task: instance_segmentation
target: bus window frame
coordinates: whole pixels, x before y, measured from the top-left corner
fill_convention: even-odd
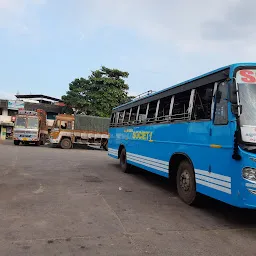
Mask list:
[[[142,105],[139,105],[137,111],[135,122],[136,125],[138,123],[138,119],[140,110],[140,106]]]
[[[169,116],[169,121],[171,121],[172,117],[172,112],[174,104],[175,96],[176,95],[172,95],[171,102],[170,103]]]
[[[139,119],[139,117],[141,114],[141,110],[142,110],[141,106],[146,105],[146,109],[145,118],[144,120],[139,120],[136,121],[139,123],[146,123],[147,119],[147,115],[149,107],[149,103],[145,103],[140,105],[140,109],[139,113],[138,118]]]
[[[183,91],[186,92],[190,91],[190,97],[189,99],[186,117],[181,117],[180,119],[174,118],[173,113],[174,106],[176,95],[180,93],[171,95],[171,99],[169,113],[168,117],[163,120],[159,120],[158,114],[159,110],[160,102],[162,98],[157,100],[157,103],[155,113],[155,117],[150,120],[148,118],[149,109],[150,105],[154,100],[147,103],[146,119],[143,123],[138,121],[141,105],[146,104],[143,103],[133,107],[129,107],[121,111],[114,112],[114,125],[112,122],[111,126],[132,126],[147,125],[154,124],[182,122],[197,122],[212,121],[214,125],[225,125],[223,124],[214,124],[216,100],[215,99],[216,93],[220,84],[223,83],[228,83],[224,80],[214,83],[213,90],[213,95],[211,105],[211,115],[209,119],[192,120],[192,115],[195,104],[196,90],[201,87],[205,86],[205,84],[196,88]],[[131,124],[131,120],[132,112],[133,108],[137,108],[136,115],[136,119]],[[127,123],[123,123],[126,111],[129,111],[129,119]],[[121,122],[119,124],[120,113],[124,114]],[[227,125],[228,123],[228,115],[227,117]],[[179,92],[182,93],[184,92]],[[167,97],[169,96],[164,96]]]
[[[189,99],[187,103],[188,103],[188,105],[187,112],[186,110],[183,114],[183,116],[187,116],[187,118],[183,117],[177,118],[176,116],[175,119],[173,114],[172,116],[172,120],[170,121],[175,122],[179,122],[177,123],[186,122],[190,122],[191,120],[191,116],[192,112],[191,107],[191,101],[193,105],[194,104],[193,101],[192,96],[193,98],[192,91],[193,90],[195,89],[191,89],[189,90],[178,93],[179,94],[180,94],[190,91],[190,94]],[[173,108],[174,108],[175,99],[174,98]],[[180,114],[176,114],[175,116],[182,115]],[[177,94],[173,95],[176,96]],[[173,111],[173,109],[171,110]]]

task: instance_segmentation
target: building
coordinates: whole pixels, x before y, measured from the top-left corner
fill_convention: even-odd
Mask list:
[[[28,110],[35,111],[38,109],[42,109],[46,111],[47,115],[47,119],[48,129],[51,129],[53,123],[55,119],[56,115],[63,112],[65,105],[63,101],[59,99],[45,95],[37,94],[32,95],[28,95],[16,95],[17,100],[0,100],[0,139],[4,139],[12,137],[14,122],[15,122],[15,117],[17,114],[19,109],[23,109]]]
[[[24,102],[24,109],[32,111],[34,111],[37,109],[42,109],[46,111],[47,115],[47,120],[49,129],[52,125],[55,119],[56,115],[63,112],[62,111],[64,106],[65,106],[64,102],[60,99],[53,97],[41,94],[30,94],[22,95],[18,94],[20,95],[15,95],[17,99]]]
[[[60,99],[49,96],[44,95],[40,94],[29,94],[23,95],[17,94],[19,95],[15,95],[17,99],[25,102],[38,103],[58,105],[64,105],[63,101]]]
[[[8,138],[12,136],[13,127],[14,125],[14,116],[18,113],[9,106],[11,108],[8,108],[8,100],[0,100],[0,139],[3,139]]]

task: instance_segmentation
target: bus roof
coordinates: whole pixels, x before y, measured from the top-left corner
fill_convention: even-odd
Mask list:
[[[193,78],[182,82],[172,86],[166,88],[162,90],[158,91],[146,96],[129,102],[114,108],[114,111],[118,109],[122,110],[126,108],[127,105],[139,105],[138,103],[141,101],[147,101],[148,98],[151,98],[159,94],[161,94],[171,89],[173,89],[190,83],[200,79],[205,78],[212,75],[219,73],[219,74],[225,72],[223,71],[227,71],[230,73],[226,74],[227,78],[237,67],[246,66],[256,66],[256,63],[234,63],[214,70],[209,72]]]

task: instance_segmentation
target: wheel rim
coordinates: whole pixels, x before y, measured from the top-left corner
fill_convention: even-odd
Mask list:
[[[190,179],[191,181],[190,176],[190,175],[188,171],[186,170],[185,170],[181,173],[180,178],[180,185],[181,189],[185,192],[188,192],[190,189],[191,184]]]
[[[69,147],[70,145],[69,141],[65,140],[63,142],[63,146],[65,147]]]

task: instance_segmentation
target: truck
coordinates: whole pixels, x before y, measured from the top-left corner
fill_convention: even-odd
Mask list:
[[[48,131],[46,122],[47,116],[46,112],[45,111],[41,109],[37,109],[36,111],[30,111],[22,109],[19,109],[15,119],[15,121],[13,133],[13,137],[14,145],[19,145],[20,143],[25,144],[30,144],[32,143],[38,146],[43,145],[45,144],[48,138]]]
[[[84,144],[88,146],[94,146],[102,148],[108,151],[108,144],[109,134],[108,130],[110,122],[110,118],[99,117],[95,116],[83,115],[78,115],[58,114],[53,124],[50,134],[50,142],[52,146],[59,146],[63,149],[69,149],[73,148],[74,144]]]

